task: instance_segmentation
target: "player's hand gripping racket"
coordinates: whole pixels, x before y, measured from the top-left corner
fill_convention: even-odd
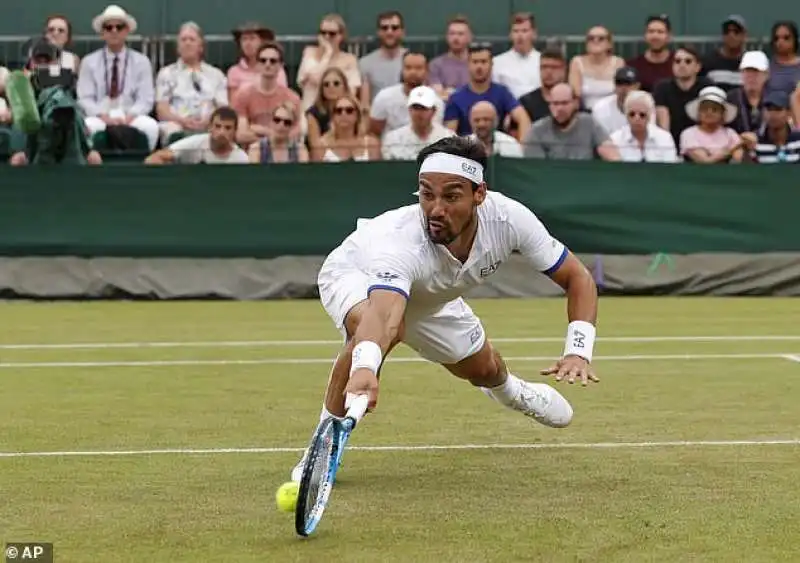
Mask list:
[[[342,455],[347,441],[352,431],[364,415],[368,405],[368,395],[358,395],[352,401],[344,419],[340,420],[330,417],[320,422],[312,438],[301,478],[296,509],[295,526],[297,534],[308,537],[317,528],[328,502]]]

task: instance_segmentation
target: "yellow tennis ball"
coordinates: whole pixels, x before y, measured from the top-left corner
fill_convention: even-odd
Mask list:
[[[279,487],[276,493],[276,503],[279,510],[286,512],[292,512],[295,510],[299,493],[299,484],[294,482],[287,482]]]

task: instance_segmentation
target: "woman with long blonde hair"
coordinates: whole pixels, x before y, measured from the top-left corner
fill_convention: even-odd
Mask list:
[[[315,103],[306,112],[308,143],[310,147],[317,146],[321,137],[329,130],[335,102],[349,92],[349,85],[345,73],[337,67],[329,67],[323,73],[320,81]]]
[[[363,117],[360,104],[354,95],[348,93],[336,101],[333,107],[333,114],[330,130],[322,136],[318,145],[312,148],[312,160],[319,162],[372,161],[381,159],[380,144],[378,139],[364,132],[362,121]]]
[[[586,42],[586,54],[574,56],[570,64],[569,73],[569,82],[577,96],[579,96],[587,109],[591,110],[595,103],[601,99],[615,93],[614,77],[616,70],[624,66],[624,59],[613,55],[613,37],[611,31],[602,26],[594,26],[587,31]]]
[[[304,49],[300,66],[298,70],[297,83],[302,91],[302,108],[304,112],[312,107],[316,99],[322,76],[326,69],[331,66],[337,67],[343,71],[346,76],[352,93],[356,92],[361,86],[361,77],[356,57],[352,54],[341,50],[347,38],[347,29],[343,18],[337,14],[328,14],[322,18],[317,38],[318,45],[308,46]]]

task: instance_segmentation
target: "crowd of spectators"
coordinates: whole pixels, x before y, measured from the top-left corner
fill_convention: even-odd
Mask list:
[[[514,13],[509,25],[510,50],[497,54],[491,44],[474,42],[472,25],[465,16],[454,16],[444,28],[448,51],[432,59],[404,46],[405,22],[400,11],[381,12],[376,19],[379,47],[359,58],[347,51],[347,25],[337,13],[324,16],[317,30],[317,44],[305,47],[293,85],[289,81],[284,50],[273,30],[257,23],[245,23],[232,32],[241,58],[227,70],[206,63],[203,30],[192,21],[179,27],[176,62],[155,70],[147,56],[128,46],[128,36],[138,30],[135,16],[112,4],[91,22],[106,46],[80,59],[70,51],[71,23],[64,15],[47,18],[44,36],[58,48],[56,60],[28,61],[26,73],[42,64],[57,65],[76,74],[75,95],[90,142],[84,151],[90,164],[102,162],[95,149],[113,147],[145,151],[147,164],[188,163],[287,163],[398,160],[413,160],[423,146],[450,135],[473,135],[492,154],[512,158],[711,163],[800,163],[800,60],[797,25],[790,21],[776,22],[771,28],[769,50],[748,50],[748,26],[743,16],[731,15],[720,22],[720,46],[704,56],[693,45],[675,45],[668,15],[651,16],[644,24],[645,51],[627,60],[616,54],[612,30],[597,25],[587,30],[584,51],[568,59],[562,44],[537,50],[538,28],[533,13]],[[9,71],[0,66],[0,134],[15,136],[13,108],[3,97]],[[12,164],[27,164],[31,156],[18,144],[9,156]]]

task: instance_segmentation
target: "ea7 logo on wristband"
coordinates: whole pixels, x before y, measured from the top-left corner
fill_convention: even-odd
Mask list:
[[[586,335],[582,332],[575,330],[573,337],[573,347],[582,349],[585,348],[585,341]]]

